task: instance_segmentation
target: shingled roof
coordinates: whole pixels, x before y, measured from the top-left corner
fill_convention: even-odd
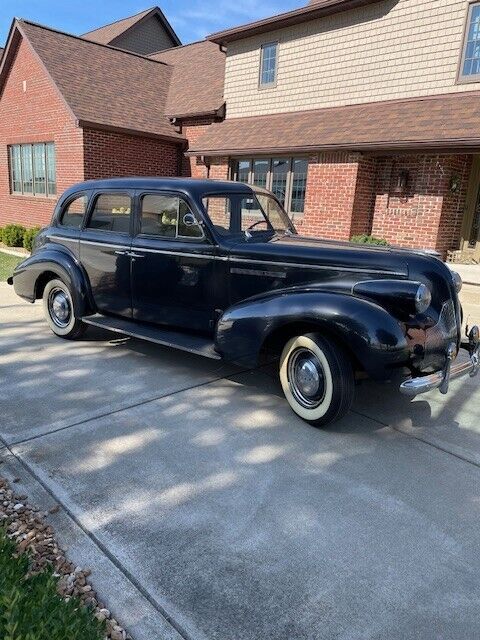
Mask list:
[[[151,16],[156,16],[162,23],[165,29],[170,36],[173,44],[180,45],[180,41],[167,19],[159,7],[155,6],[132,16],[119,20],[83,34],[82,37],[102,44],[112,44],[115,39],[123,35],[133,27]]]
[[[296,112],[228,119],[221,123],[213,124],[191,147],[188,155],[208,155],[212,156],[316,151],[325,150],[342,150],[447,149],[480,147],[480,91],[451,94],[412,100],[380,102]]]
[[[225,64],[225,53],[214,43],[207,41],[202,41],[166,50],[150,55],[153,59],[163,62],[174,67],[167,100],[166,109],[167,115],[178,117],[205,115],[213,115],[219,112],[225,102],[223,97]]]
[[[183,138],[171,124],[165,113],[172,68],[161,62],[139,55],[95,43],[23,20],[16,20],[13,26],[9,40],[19,40],[18,34],[27,39],[59,91],[71,113],[81,126],[91,125],[107,129],[124,130],[157,136],[181,142]],[[8,66],[13,57],[10,53],[5,56],[0,67],[0,89],[6,75]]]

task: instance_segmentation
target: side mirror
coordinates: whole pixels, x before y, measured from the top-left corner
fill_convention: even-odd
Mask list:
[[[183,216],[183,222],[186,227],[195,226],[199,226],[199,224],[196,219],[194,215],[192,213],[188,213]]]

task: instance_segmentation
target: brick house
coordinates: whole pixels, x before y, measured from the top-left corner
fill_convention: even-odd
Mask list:
[[[480,1],[454,0],[312,0],[302,8],[211,35],[205,41],[182,46],[162,12],[157,7],[77,37],[24,21],[13,22],[0,67],[0,224],[11,220],[30,225],[48,221],[53,198],[74,181],[110,175],[152,174],[205,176],[246,181],[271,188],[284,203],[301,233],[348,240],[353,234],[372,233],[397,244],[480,257]]]
[[[223,93],[224,55],[218,46],[208,41],[181,46],[177,37],[159,10],[154,9],[78,37],[22,20],[13,21],[0,66],[0,224],[15,222],[30,226],[49,223],[56,197],[75,182],[111,176],[140,175],[176,176],[190,172],[190,161],[183,155],[187,145],[186,130],[193,140],[205,127],[223,116]],[[155,51],[151,56],[136,52],[142,48]],[[199,87],[193,92],[185,90],[185,77],[190,88]],[[198,82],[203,78],[209,78],[207,83]],[[129,49],[119,49],[119,44]]]

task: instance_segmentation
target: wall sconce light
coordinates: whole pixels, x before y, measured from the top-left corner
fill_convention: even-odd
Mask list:
[[[408,170],[400,170],[398,174],[394,190],[395,193],[400,194],[404,193],[407,189],[409,180],[409,174]]]
[[[450,180],[449,187],[451,193],[456,193],[459,191],[460,187],[460,178],[457,174],[453,174],[455,175],[452,175]]]

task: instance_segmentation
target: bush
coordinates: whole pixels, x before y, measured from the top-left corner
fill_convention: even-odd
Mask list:
[[[388,242],[384,239],[365,234],[361,234],[363,235],[358,235],[352,236],[351,241],[353,243],[373,245],[384,246],[388,246]]]
[[[82,605],[77,598],[72,598],[67,602],[56,593],[56,581],[50,569],[33,575],[29,574],[29,557],[24,553],[17,556],[15,545],[6,535],[4,529],[0,529],[0,637],[18,640],[100,640],[104,635],[104,625],[98,622],[91,611]]]
[[[8,246],[13,247],[23,247],[23,238],[26,231],[25,227],[21,225],[15,224],[8,224],[3,228],[2,233],[2,242]]]
[[[23,247],[31,252],[33,247],[34,241],[41,229],[40,227],[33,227],[26,230],[23,237]]]

